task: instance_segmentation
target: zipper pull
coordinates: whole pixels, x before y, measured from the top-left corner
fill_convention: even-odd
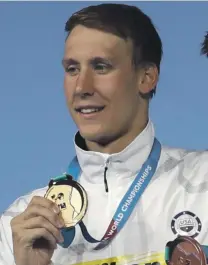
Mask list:
[[[106,192],[108,192],[108,186],[106,174],[108,169],[109,160],[106,160],[104,171],[104,183]]]

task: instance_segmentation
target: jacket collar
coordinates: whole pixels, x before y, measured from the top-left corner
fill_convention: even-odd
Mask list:
[[[108,170],[114,173],[114,177],[116,175],[122,176],[127,175],[133,175],[137,173],[140,169],[143,164],[147,159],[152,147],[154,140],[155,134],[153,125],[151,121],[149,121],[145,129],[128,145],[125,149],[118,153],[113,154],[109,154],[91,151],[87,151],[84,147],[84,140],[77,131],[74,142],[75,146],[76,153],[78,160],[80,166],[84,176],[89,181],[95,183],[100,183],[99,178],[103,176],[106,163],[108,164]]]

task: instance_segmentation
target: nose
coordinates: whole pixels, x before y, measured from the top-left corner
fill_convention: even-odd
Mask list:
[[[91,69],[87,69],[87,70],[80,71],[80,73],[77,78],[76,89],[76,94],[80,96],[89,96],[94,94],[93,76],[93,73],[89,70]]]

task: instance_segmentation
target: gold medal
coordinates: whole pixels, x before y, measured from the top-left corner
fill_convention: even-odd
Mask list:
[[[63,175],[63,176],[58,177],[50,181],[48,190],[47,191],[44,197],[56,203],[60,210],[60,213],[65,223],[65,227],[68,228],[73,227],[81,221],[85,215],[87,208],[88,201],[87,200],[87,194],[83,187],[77,182],[73,180],[71,176],[67,175]]]

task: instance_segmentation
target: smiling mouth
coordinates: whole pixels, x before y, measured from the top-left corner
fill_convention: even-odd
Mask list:
[[[74,109],[76,110],[76,112],[84,114],[90,114],[99,112],[103,110],[104,109],[103,105],[102,107],[88,107],[78,108]]]

